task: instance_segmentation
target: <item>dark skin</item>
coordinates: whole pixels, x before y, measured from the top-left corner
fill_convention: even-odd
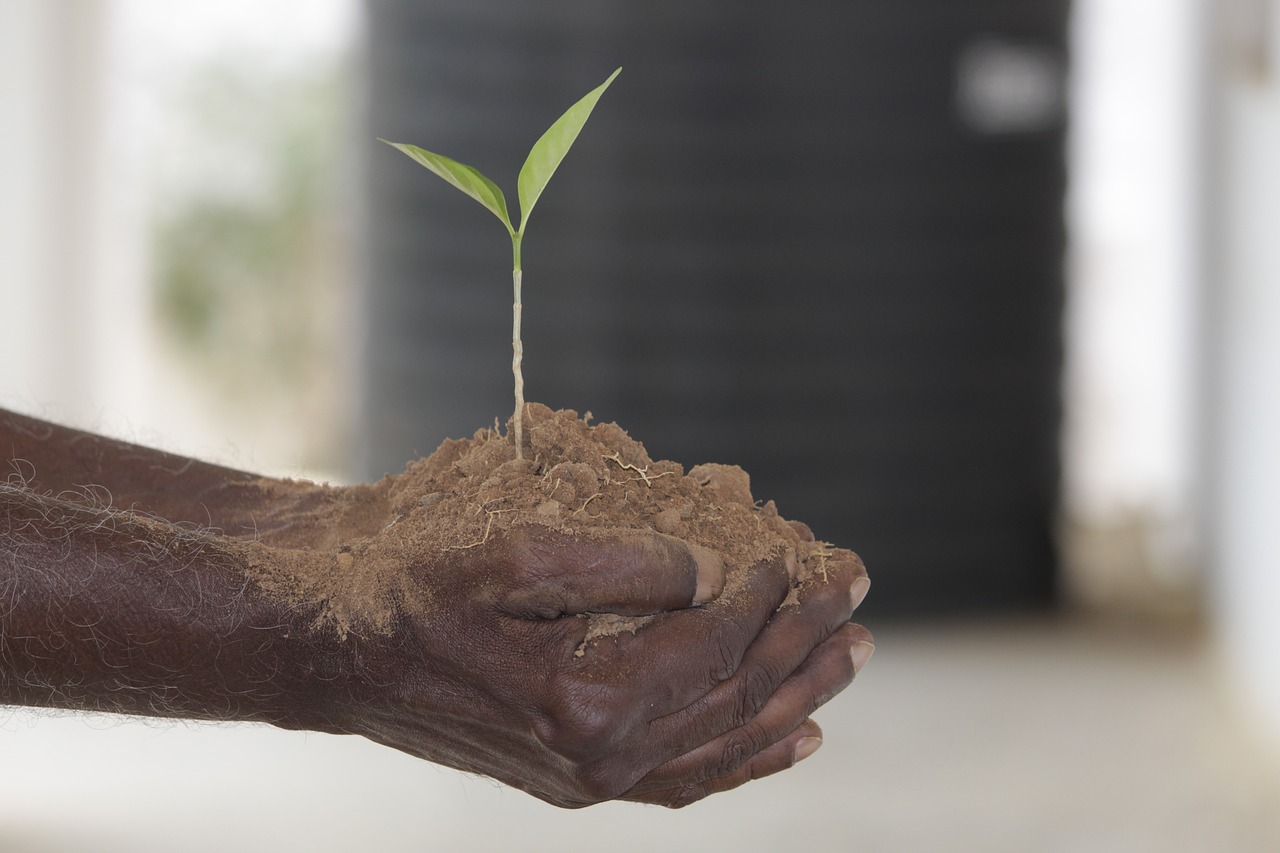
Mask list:
[[[266,595],[249,578],[238,541],[270,534],[271,519],[290,516],[287,499],[248,487],[258,477],[0,411],[0,468],[14,473],[0,490],[0,703],[195,719],[258,721],[293,729],[360,735],[437,763],[488,775],[559,806],[578,807],[617,798],[677,807],[790,767],[822,743],[812,712],[849,684],[872,650],[870,633],[848,620],[867,589],[864,569],[855,559],[832,564],[826,581],[801,585],[798,605],[778,609],[791,588],[785,560],[755,566],[749,595],[717,597],[724,580],[719,560],[672,537],[625,532],[599,541],[578,541],[550,530],[521,528],[432,565],[404,567],[435,605],[427,618],[408,606],[395,612],[389,631],[353,631],[345,636],[316,626],[316,612]],[[659,615],[637,633],[597,639],[580,655],[588,611]]]

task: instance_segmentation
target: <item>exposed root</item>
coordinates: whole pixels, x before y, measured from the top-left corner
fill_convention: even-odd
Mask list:
[[[582,506],[573,512],[573,515],[576,516],[584,512],[590,503],[597,498],[601,497],[603,493],[597,492],[586,499]]]
[[[490,513],[488,518],[483,536],[480,540],[467,544],[451,546],[446,550],[467,550],[484,545],[488,541],[491,531],[495,513]]]
[[[822,550],[809,555],[805,560],[805,565],[811,569],[811,571],[816,571],[821,573],[824,583],[829,581],[829,577],[826,565],[829,556],[826,550],[834,547],[827,543],[822,543]],[[812,561],[817,561],[816,566]]]
[[[517,511],[514,509],[489,509],[486,504],[477,505],[473,515],[477,515],[482,511],[487,514],[487,519],[484,534],[479,540],[467,544],[450,546],[445,550],[465,550],[475,548],[485,544],[490,537],[492,530],[494,518],[498,515]],[[488,503],[493,503],[497,501],[491,501]]]
[[[653,480],[666,476],[672,475],[674,472],[667,471],[654,475],[648,473],[649,465],[642,468],[629,463],[624,462],[621,458],[619,453],[616,452],[611,455],[606,455],[601,458],[607,461],[614,461],[622,470],[630,470],[640,476],[621,482],[624,483],[642,481],[648,486],[652,486]]]

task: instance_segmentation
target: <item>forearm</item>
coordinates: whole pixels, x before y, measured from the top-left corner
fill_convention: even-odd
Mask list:
[[[138,510],[173,521],[212,527],[237,535],[254,527],[258,510],[267,503],[266,491],[271,484],[255,475],[56,425],[0,409],[0,468],[6,477],[16,477],[33,490],[49,494],[86,493],[117,508]]]
[[[265,721],[293,728],[326,728],[327,679],[342,679],[341,647],[309,628],[314,617],[265,596],[245,579],[243,545],[132,514],[73,504],[10,485],[0,485],[0,703],[195,719]]]

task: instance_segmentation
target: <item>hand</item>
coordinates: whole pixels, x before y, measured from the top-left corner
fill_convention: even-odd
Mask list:
[[[815,748],[822,733],[807,715],[850,683],[855,673],[854,647],[864,663],[871,635],[847,621],[866,589],[865,572],[856,558],[828,565],[826,582],[817,578],[798,589],[798,603],[778,609],[791,588],[785,559],[756,566],[739,592],[712,601],[723,583],[723,566],[711,553],[660,534],[621,531],[607,538],[584,539],[533,527],[515,529],[476,548],[455,551],[438,565],[417,567],[423,599],[405,603],[390,636],[348,636],[361,668],[331,699],[329,715],[334,727],[461,770],[488,775],[559,806],[578,807],[619,797],[677,807],[786,768]],[[636,631],[585,642],[589,613],[658,614]]]
[[[722,580],[716,559],[671,537],[631,532],[582,541],[539,528],[523,528],[416,571],[415,600],[404,602],[390,634],[351,634],[345,642],[316,627],[321,604],[301,606],[248,585],[238,546],[217,536],[191,533],[188,524],[206,525],[233,533],[262,530],[259,519],[290,516],[252,476],[0,412],[0,441],[26,482],[0,486],[0,584],[24,591],[0,612],[0,703],[202,719],[257,720],[287,727],[358,733],[433,761],[489,775],[559,805],[578,806],[616,797],[679,806],[785,768],[820,744],[821,731],[807,716],[848,683],[872,650],[868,632],[846,621],[866,590],[865,570],[849,552],[825,565],[825,575],[790,590],[786,560],[755,566],[739,591],[690,609],[715,595]],[[586,612],[657,613],[639,632],[585,642]],[[86,483],[105,485],[118,506],[146,510],[147,518],[51,497]]]

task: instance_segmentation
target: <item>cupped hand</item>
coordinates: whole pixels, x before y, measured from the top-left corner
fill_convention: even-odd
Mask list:
[[[437,565],[420,567],[421,600],[405,602],[389,636],[348,637],[359,664],[355,677],[336,680],[329,713],[335,729],[363,736],[434,762],[498,779],[557,806],[578,807],[617,798],[679,806],[789,767],[816,748],[822,734],[808,715],[848,684],[871,649],[869,633],[848,621],[866,589],[866,574],[856,557],[830,563],[825,576],[799,586],[795,601],[781,606],[792,588],[786,559],[759,564],[731,594],[722,594],[724,567],[715,554],[666,535],[628,531],[584,539],[542,528],[526,527],[495,535],[479,547],[454,551]],[[655,615],[636,630],[587,640],[590,613]]]

